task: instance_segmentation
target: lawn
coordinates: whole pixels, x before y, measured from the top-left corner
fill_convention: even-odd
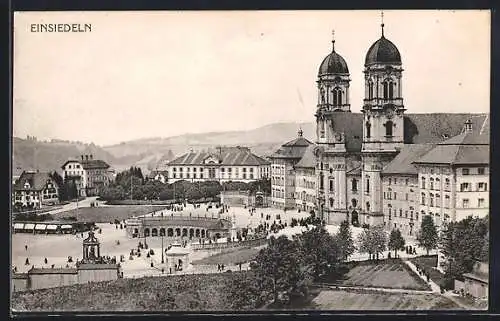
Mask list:
[[[107,223],[112,222],[116,219],[121,221],[134,216],[143,215],[152,212],[153,210],[158,211],[165,209],[168,206],[154,206],[154,208],[150,206],[132,205],[125,205],[121,206],[86,207],[53,214],[55,219],[60,219],[66,217],[77,217],[78,221],[102,223]]]
[[[72,286],[14,293],[11,302],[11,307],[16,311],[48,311],[53,312],[78,311],[219,311],[231,309],[233,298],[230,291],[234,283],[245,274],[234,271],[233,273],[188,275],[164,277],[147,277],[136,279],[121,279],[114,281],[74,285]]]
[[[430,290],[430,287],[414,273],[409,268],[405,263],[398,259],[389,259],[387,260],[375,261],[355,262],[351,263],[352,268],[350,270],[344,277],[344,281],[341,281],[341,285],[352,286],[391,288],[421,290]]]
[[[362,290],[322,290],[317,297],[313,300],[310,308],[317,310],[410,310],[459,310],[462,308],[447,298],[436,294],[411,294],[391,293],[386,293],[378,291]]]
[[[239,248],[232,251],[220,253],[192,262],[193,265],[203,265],[218,264],[233,265],[250,261],[256,257],[261,248]]]

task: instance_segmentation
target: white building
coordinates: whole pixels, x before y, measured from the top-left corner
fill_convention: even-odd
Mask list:
[[[112,180],[110,166],[105,162],[101,160],[97,160],[93,159],[93,155],[82,155],[80,160],[67,160],[62,167],[63,173],[63,177],[65,180],[70,179],[74,181],[77,187],[79,196],[90,196],[97,195],[102,187],[108,186],[110,181]]]
[[[296,176],[295,166],[302,158],[307,148],[313,143],[303,137],[303,131],[299,130],[297,138],[284,144],[273,154],[269,157],[272,161],[271,170],[271,206],[282,209],[296,208],[295,194]]]
[[[213,152],[189,152],[167,163],[166,170],[168,173],[168,182],[171,183],[180,180],[184,180],[193,182],[208,181],[212,181],[227,182],[231,181],[248,182],[269,178],[270,162],[252,153],[248,147],[221,147]]]

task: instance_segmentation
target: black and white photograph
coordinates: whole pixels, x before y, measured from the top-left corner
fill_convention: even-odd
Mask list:
[[[257,313],[278,311],[383,311],[393,313],[419,311],[487,311],[490,275],[490,136],[491,12],[487,10],[330,10],[166,11],[18,11],[13,13],[12,78],[12,134],[10,228],[10,313],[111,312]]]

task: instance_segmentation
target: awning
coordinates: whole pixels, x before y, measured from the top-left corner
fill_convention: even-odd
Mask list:
[[[35,226],[35,224],[28,223],[24,225],[24,229],[29,230],[33,230]]]
[[[63,225],[62,224],[61,229],[72,229],[73,228],[72,225]]]
[[[25,224],[21,223],[15,223],[14,225],[14,229],[23,229]]]
[[[57,229],[57,225],[47,225],[47,229],[50,230],[56,230]]]
[[[35,226],[35,230],[45,230],[47,227],[47,225],[43,224],[38,224]]]

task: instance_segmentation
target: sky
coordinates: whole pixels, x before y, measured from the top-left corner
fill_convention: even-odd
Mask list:
[[[13,134],[18,137],[35,136],[40,140],[53,138],[91,142],[102,146],[146,137],[166,137],[190,133],[252,129],[275,122],[313,122],[317,99],[316,81],[319,65],[331,51],[332,30],[335,30],[335,49],[347,62],[352,80],[350,86],[351,112],[361,111],[364,89],[364,59],[369,48],[381,35],[381,11],[345,11],[231,11],[179,12],[17,12],[14,17]],[[393,42],[401,52],[403,67],[403,97],[407,113],[452,112],[490,112],[490,11],[421,11],[384,11],[385,37]],[[36,33],[29,30],[33,23],[80,23],[93,25],[90,33]]]

